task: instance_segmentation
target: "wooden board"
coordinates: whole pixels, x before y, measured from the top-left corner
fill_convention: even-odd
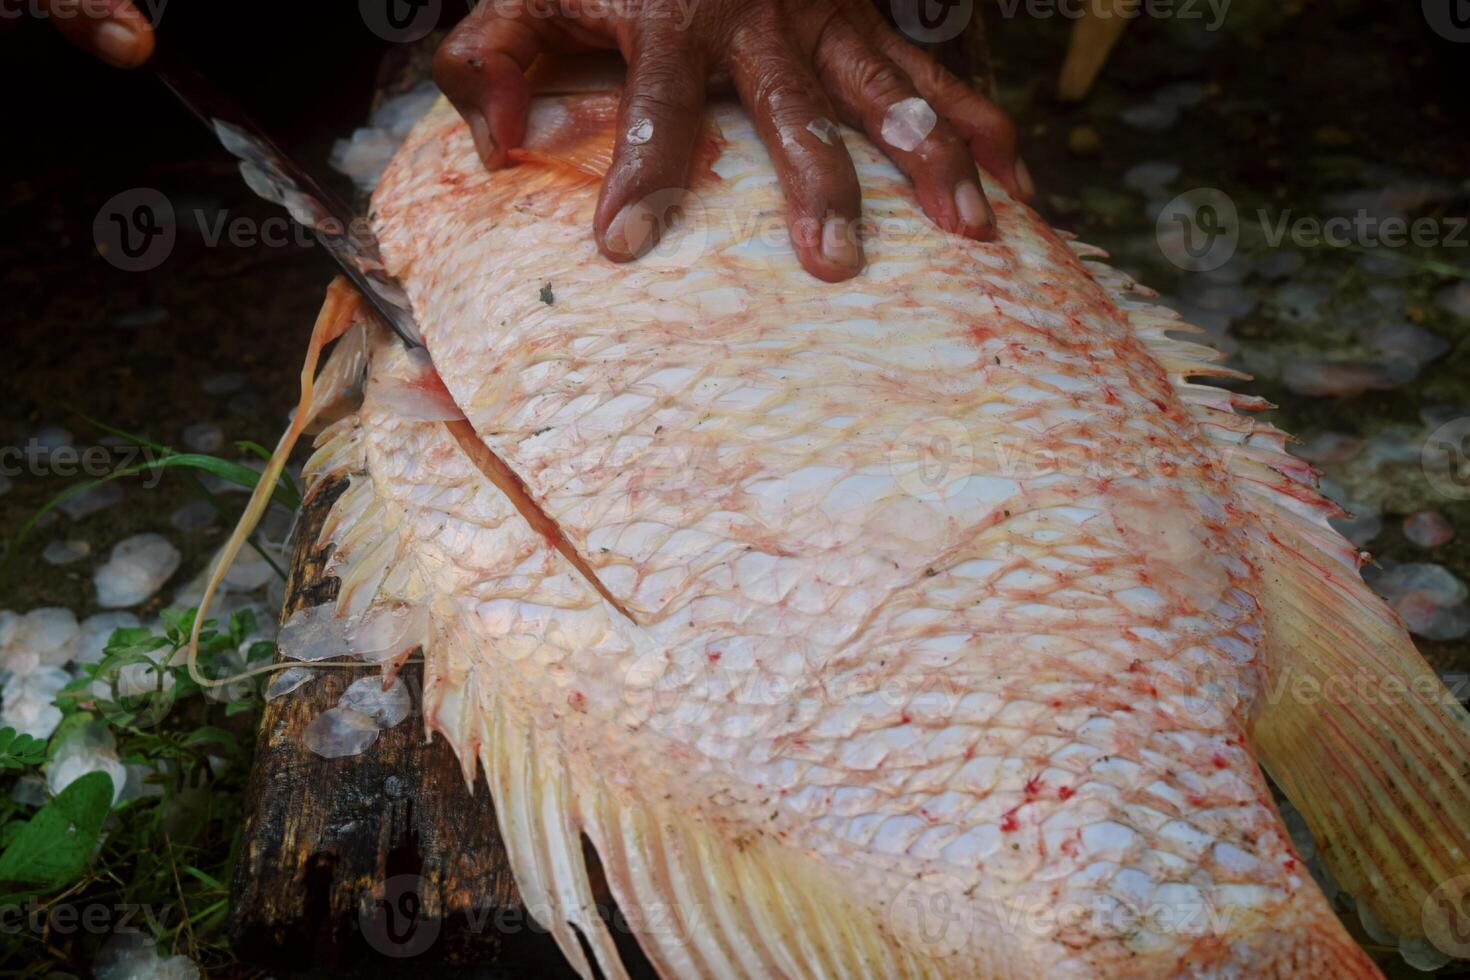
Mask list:
[[[563,964],[549,937],[528,927],[483,782],[473,797],[445,740],[426,741],[423,731],[420,664],[409,664],[402,674],[414,698],[414,713],[359,756],[326,760],[304,746],[302,731],[317,714],[335,705],[346,685],[374,670],[321,669],[315,681],[265,706],[250,784],[232,900],[232,937],[238,954],[249,961],[285,969],[364,969],[374,961],[384,975],[423,967],[426,961],[538,966],[538,976]],[[294,543],[283,616],[335,598],[337,581],[323,576],[325,553],[312,548],[331,503],[344,487],[339,484],[313,496],[303,511]],[[405,970],[390,970],[396,960]]]

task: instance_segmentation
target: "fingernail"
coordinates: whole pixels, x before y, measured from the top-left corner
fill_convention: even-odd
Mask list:
[[[1023,160],[1018,159],[1014,168],[1015,179],[1019,190],[1023,198],[1028,200],[1035,195],[1035,186],[1028,167]]]
[[[656,244],[657,216],[643,202],[633,202],[623,207],[614,217],[607,227],[603,237],[605,247],[620,258],[634,259],[642,256]]]
[[[93,31],[92,39],[97,55],[114,66],[126,68],[134,67],[138,63],[140,46],[137,33],[124,25],[115,21],[104,21]]]
[[[973,233],[984,227],[993,224],[993,214],[976,184],[971,181],[962,181],[956,188],[954,195],[955,206],[961,220],[963,232]]]
[[[840,217],[828,217],[822,225],[821,254],[826,261],[843,268],[856,270],[862,266],[863,259],[862,250],[852,234],[852,222]]]
[[[490,132],[488,121],[484,116],[478,113],[470,113],[469,118],[469,125],[474,145],[484,164],[488,167],[495,165],[497,153],[497,145]]]

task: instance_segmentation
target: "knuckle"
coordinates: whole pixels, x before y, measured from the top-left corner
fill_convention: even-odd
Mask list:
[[[856,81],[856,87],[862,99],[871,105],[883,105],[906,97],[912,93],[907,80],[896,67],[885,59],[874,58],[866,61],[859,66]]]

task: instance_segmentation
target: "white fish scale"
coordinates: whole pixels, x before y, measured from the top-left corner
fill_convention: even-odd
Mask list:
[[[702,234],[698,260],[613,266],[597,257],[587,236],[595,193],[481,172],[466,135],[443,106],[386,173],[375,203],[386,257],[406,283],[440,374],[482,438],[508,464],[638,622],[619,617],[475,473],[440,426],[362,414],[372,487],[402,510],[430,591],[474,611],[461,622],[510,698],[607,771],[676,793],[694,811],[719,798],[721,820],[781,812],[798,846],[849,869],[942,869],[940,889],[980,896],[983,919],[1032,901],[1110,911],[1049,929],[1007,928],[1015,948],[1147,947],[1150,903],[1217,911],[1243,902],[1240,929],[1305,894],[1258,768],[1240,745],[1244,714],[1261,689],[1257,616],[1245,543],[1228,490],[1169,386],[1061,247],[991,185],[1003,232],[1001,244],[956,246],[927,225],[889,164],[861,140],[852,145],[868,212],[887,219],[862,278],[831,287],[804,277],[780,236],[752,255],[750,216],[780,217],[779,189],[744,117],[721,108],[723,183],[702,186],[704,217],[667,238],[673,253]],[[930,481],[903,452],[916,438],[956,471]],[[1232,692],[1230,698],[1197,699],[1202,683]]]

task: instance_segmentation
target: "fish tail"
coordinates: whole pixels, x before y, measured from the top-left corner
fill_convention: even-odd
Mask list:
[[[1072,245],[1165,372],[1223,465],[1248,516],[1264,620],[1267,687],[1256,712],[1251,739],[1258,758],[1303,816],[1318,845],[1323,865],[1355,900],[1402,943],[1429,944],[1452,957],[1470,956],[1470,715],[1422,658],[1395,612],[1365,584],[1358,570],[1365,557],[1328,522],[1342,511],[1318,493],[1312,468],[1289,454],[1284,433],[1243,413],[1270,407],[1268,403],[1190,379],[1231,374],[1213,349],[1168,335],[1192,329],[1171,311],[1137,301],[1153,294],[1095,260],[1100,252]]]

